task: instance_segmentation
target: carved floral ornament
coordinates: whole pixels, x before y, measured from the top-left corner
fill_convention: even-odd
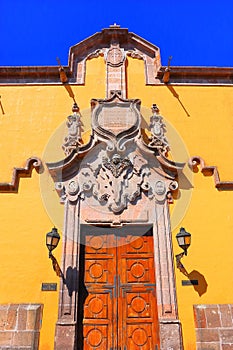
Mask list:
[[[168,149],[168,142],[165,136],[165,126],[157,106],[153,104],[150,128],[152,134],[147,145],[142,138],[140,126],[141,121],[140,106],[140,100],[126,100],[116,93],[110,99],[102,100],[92,100],[92,135],[88,144],[82,146],[81,139],[81,121],[76,119],[71,121],[75,124],[74,130],[72,124],[67,123],[68,131],[65,152],[69,156],[61,162],[47,165],[56,183],[56,188],[59,193],[62,202],[67,200],[73,203],[79,200],[88,201],[97,208],[98,205],[112,213],[118,214],[127,209],[130,204],[135,205],[145,195],[149,201],[156,200],[157,202],[172,201],[171,192],[178,188],[178,184],[175,180],[177,171],[183,168],[184,164],[177,164],[167,159],[165,155]]]

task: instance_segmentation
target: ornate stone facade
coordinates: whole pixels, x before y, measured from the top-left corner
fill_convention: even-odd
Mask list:
[[[177,171],[182,169],[184,164],[173,163],[165,157],[167,142],[164,135],[165,129],[159,116],[159,128],[164,128],[158,135],[153,128],[151,140],[158,136],[163,144],[147,143],[143,140],[141,133],[141,126],[140,101],[123,99],[120,93],[115,92],[108,100],[91,100],[92,112],[92,133],[89,143],[73,150],[71,154],[61,162],[47,165],[54,180],[60,196],[65,205],[65,215],[63,253],[63,271],[72,271],[72,284],[78,286],[77,278],[79,269],[79,243],[83,243],[85,227],[116,227],[120,230],[125,227],[141,227],[149,225],[153,228],[154,248],[154,256],[156,275],[157,305],[160,333],[160,342],[161,350],[170,348],[177,350],[182,349],[182,340],[177,311],[173,264],[173,260],[168,203],[171,199],[171,192],[177,189],[178,185],[176,178]],[[66,349],[73,349],[75,340],[76,322],[76,306],[75,297],[77,290],[69,288],[62,282],[56,340],[56,349],[62,349],[64,336],[69,333],[70,345],[66,343]]]

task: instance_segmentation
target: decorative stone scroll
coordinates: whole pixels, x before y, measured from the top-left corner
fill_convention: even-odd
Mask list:
[[[27,159],[25,167],[21,168],[17,167],[15,167],[13,171],[12,180],[10,183],[6,183],[0,182],[0,193],[17,193],[18,191],[21,176],[22,177],[31,177],[32,172],[33,168],[39,173],[43,170],[42,163],[40,159],[36,157],[32,157],[28,159]]]
[[[233,181],[221,181],[217,166],[207,166],[202,158],[198,156],[193,156],[195,157],[190,158],[188,164],[191,170],[192,169],[193,171],[197,171],[199,165],[200,165],[200,169],[202,173],[206,176],[213,176],[214,179],[215,187],[219,190],[223,191],[228,190],[233,190]]]

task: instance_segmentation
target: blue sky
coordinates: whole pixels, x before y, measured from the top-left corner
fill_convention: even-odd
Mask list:
[[[10,66],[57,65],[56,57],[60,58],[62,64],[67,66],[69,47],[115,22],[144,38],[154,44],[160,47],[163,66],[167,64],[168,58],[172,54],[172,65],[183,66],[233,66],[233,0],[159,0],[107,0],[55,0],[0,0],[0,31],[1,35],[0,66]]]

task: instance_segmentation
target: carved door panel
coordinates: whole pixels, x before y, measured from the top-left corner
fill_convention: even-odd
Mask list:
[[[121,236],[112,234],[106,235],[86,235],[86,244],[83,248],[83,254],[82,261],[84,269],[83,272],[83,286],[79,286],[79,307],[78,314],[81,319],[78,332],[82,331],[82,337],[78,341],[78,349],[91,350],[156,350],[159,343],[158,334],[158,328],[157,307],[155,291],[155,279],[153,253],[153,236],[149,234],[139,237],[128,235]]]
[[[124,350],[157,350],[159,345],[159,336],[157,308],[153,248],[153,239],[152,232],[150,231],[145,235],[141,236],[129,235],[122,237],[118,240],[117,259],[118,271],[120,271],[119,278],[119,289],[118,308],[119,312],[118,329],[118,339],[119,349]]]
[[[81,256],[80,266],[84,266],[84,270],[80,279],[81,284],[79,288],[79,303],[78,314],[79,320],[78,349],[91,350],[104,350],[117,349],[117,337],[115,335],[117,331],[117,324],[116,319],[117,309],[117,305],[114,301],[115,296],[116,254],[115,236],[111,235],[86,235],[85,240],[85,246],[81,246],[84,252]],[[82,339],[79,339],[80,332],[82,332]]]

